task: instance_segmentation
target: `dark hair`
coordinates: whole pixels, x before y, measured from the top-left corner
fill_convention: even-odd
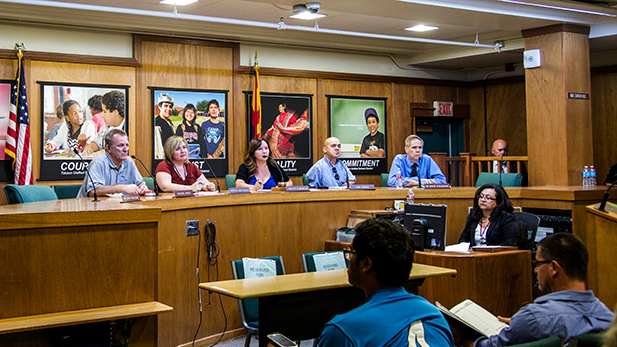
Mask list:
[[[102,96],[101,102],[103,103],[110,112],[117,110],[120,116],[124,118],[125,104],[125,96],[123,92],[117,91],[110,91]]]
[[[210,100],[207,106],[208,111],[211,104],[215,104],[217,107],[217,108],[221,109],[220,108],[219,102],[215,99]]]
[[[490,219],[493,220],[497,219],[503,212],[513,213],[513,208],[508,196],[508,195],[502,187],[496,184],[491,183],[487,183],[478,188],[475,193],[474,198],[474,204],[472,209],[468,217],[471,220],[477,222],[483,217],[483,213],[481,209],[478,204],[479,198],[483,190],[487,189],[491,189],[495,190],[496,194],[496,203],[497,205],[490,215]]]
[[[285,112],[286,110],[287,112],[287,107],[286,103],[280,103],[279,106],[283,106]]]
[[[375,118],[377,123],[379,123],[379,118],[375,109],[373,108],[367,108],[364,113],[365,119],[366,124],[368,125],[368,120],[370,117],[374,117]]]
[[[247,166],[249,173],[249,179],[254,176],[256,171],[257,165],[254,155],[255,151],[261,146],[262,141],[265,141],[268,146],[270,150],[267,162],[276,167],[276,164],[273,159],[270,144],[262,137],[257,137],[252,139],[249,143],[248,150],[244,162],[245,166]]]
[[[184,108],[182,112],[183,118],[183,122],[187,127],[192,126],[194,125],[197,117],[195,105],[188,103]],[[186,111],[190,109],[192,109],[195,115],[194,116],[193,120],[189,123],[186,119]]]
[[[65,116],[65,118],[68,114],[70,107],[76,104],[80,106],[78,102],[74,100],[67,100],[62,104],[63,109],[63,113]],[[68,123],[68,118],[67,121]]]
[[[117,133],[118,134],[122,136],[127,136],[126,132],[118,128],[114,128],[106,132],[104,139],[104,145],[106,150],[108,146],[113,146],[114,142],[114,137]]]
[[[563,268],[566,275],[569,279],[583,282],[585,279],[589,257],[587,248],[580,238],[568,232],[559,232],[548,236],[539,242],[537,246],[539,247],[538,253],[546,260],[555,261]]]
[[[97,94],[93,96],[88,100],[88,106],[90,107],[95,111],[102,112],[101,97],[102,96]]]
[[[353,240],[353,249],[356,251],[359,258],[370,257],[378,282],[384,286],[402,286],[409,278],[412,267],[414,256],[414,244],[410,234],[404,227],[399,224],[383,219],[369,219],[355,226],[356,235]]]

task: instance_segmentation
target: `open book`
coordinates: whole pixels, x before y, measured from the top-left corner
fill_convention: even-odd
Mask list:
[[[460,322],[482,335],[486,337],[497,334],[508,325],[498,320],[497,317],[482,307],[471,300],[467,299],[453,307],[450,311],[437,301],[436,306],[443,314]]]

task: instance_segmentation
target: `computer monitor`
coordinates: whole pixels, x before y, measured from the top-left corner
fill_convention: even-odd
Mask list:
[[[447,205],[419,204],[405,204],[405,211],[404,224],[405,228],[411,232],[414,243],[417,250],[431,249],[444,250],[446,241],[446,227]]]

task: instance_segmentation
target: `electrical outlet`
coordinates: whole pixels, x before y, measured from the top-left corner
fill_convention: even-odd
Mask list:
[[[186,236],[191,236],[200,234],[199,233],[199,221],[197,220],[194,220],[190,221],[186,221]]]

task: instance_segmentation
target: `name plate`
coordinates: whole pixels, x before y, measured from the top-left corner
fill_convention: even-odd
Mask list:
[[[229,189],[229,193],[232,194],[243,194],[250,193],[250,189],[247,187],[230,187]]]
[[[375,185],[373,184],[353,184],[349,186],[350,191],[351,190],[375,190]]]
[[[172,193],[174,193],[174,197],[177,198],[193,197],[194,195],[193,191],[191,190],[177,190]]]
[[[445,183],[430,183],[426,184],[423,184],[423,188],[428,189],[450,189],[451,187],[449,184]]]
[[[287,187],[287,192],[302,192],[309,191],[309,186],[291,186]]]
[[[123,203],[130,202],[141,201],[140,196],[136,194],[131,194],[133,195],[122,195],[122,201]]]

